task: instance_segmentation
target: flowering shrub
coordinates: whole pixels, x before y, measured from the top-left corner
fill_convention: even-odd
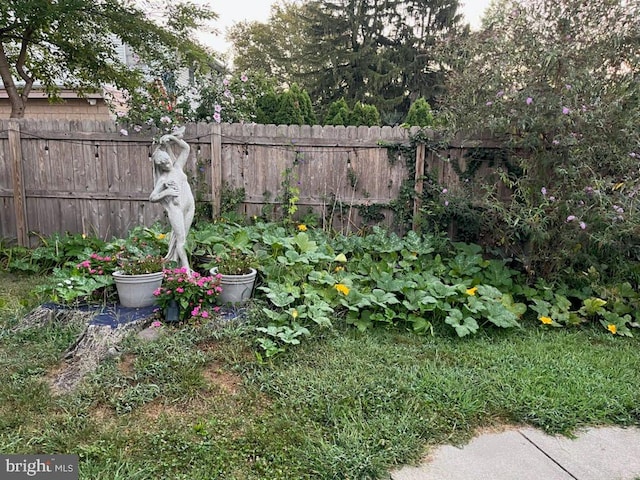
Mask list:
[[[164,278],[162,286],[154,292],[158,305],[163,310],[175,302],[179,308],[179,313],[180,320],[187,320],[191,318],[209,318],[219,309],[215,305],[217,296],[221,291],[219,276],[202,276],[196,272],[190,272],[185,268],[164,270]]]
[[[215,79],[212,83],[203,87],[200,91],[200,104],[196,109],[196,119],[214,123],[255,122],[258,109],[258,101],[271,87],[272,81],[263,76],[255,75],[250,76],[243,74]]]
[[[500,179],[513,193],[506,203],[497,188],[498,180],[474,187],[476,192],[486,189],[484,199],[476,194],[472,204],[480,224],[476,239],[520,263],[533,279],[562,280],[582,289],[586,269],[592,266],[614,278],[638,280],[637,263],[640,257],[635,240],[640,223],[637,194],[640,189],[637,160],[640,153],[640,139],[637,126],[640,120],[637,47],[639,6],[616,2],[584,2],[580,0],[533,1],[507,0],[488,10],[486,20],[487,29],[473,35],[467,43],[449,42],[452,65],[444,111],[450,120],[451,133],[490,134],[504,144],[505,161],[495,164]],[[474,189],[470,182],[462,186],[470,190]]]
[[[130,130],[137,133],[144,130],[157,129],[160,134],[170,133],[178,125],[190,119],[190,110],[188,102],[178,102],[179,94],[169,94],[161,81],[153,81],[135,91],[126,93],[125,98],[117,101],[112,101],[112,109],[115,110],[118,121],[123,127],[119,132],[126,137]]]

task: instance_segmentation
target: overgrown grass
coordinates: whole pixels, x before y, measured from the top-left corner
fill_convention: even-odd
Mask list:
[[[416,461],[430,444],[467,441],[478,427],[524,422],[552,432],[568,433],[582,425],[640,424],[640,358],[637,339],[615,337],[599,329],[547,329],[531,324],[520,330],[485,329],[474,337],[460,339],[447,328],[436,328],[436,336],[419,336],[397,329],[373,329],[363,333],[343,326],[292,349],[268,364],[257,364],[251,334],[242,328],[221,332],[205,328],[166,329],[160,340],[149,343],[130,338],[121,357],[106,361],[74,394],[52,397],[45,378],[58,368],[60,356],[74,341],[77,329],[54,326],[11,335],[6,328],[23,310],[21,300],[34,281],[17,282],[4,275],[0,279],[0,299],[13,307],[1,310],[0,361],[4,381],[0,385],[0,443],[6,453],[74,453],[80,455],[82,479],[303,479],[384,478],[393,465]]]

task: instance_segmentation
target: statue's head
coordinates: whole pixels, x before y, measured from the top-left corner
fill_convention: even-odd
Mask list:
[[[168,153],[168,152],[161,148],[157,148],[152,155],[152,159],[155,167],[161,170],[165,170],[166,171],[171,170],[172,166],[172,162],[171,158]]]

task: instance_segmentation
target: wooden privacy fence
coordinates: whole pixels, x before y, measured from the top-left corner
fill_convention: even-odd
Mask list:
[[[410,172],[403,158],[391,163],[387,146],[399,144],[410,146],[411,131],[398,127],[283,126],[251,124],[187,124],[185,139],[191,146],[190,159],[186,167],[197,200],[211,204],[213,216],[219,215],[223,191],[244,191],[244,198],[236,208],[247,216],[280,214],[291,196],[300,216],[312,211],[329,227],[347,232],[360,228],[364,222],[359,209],[373,205],[384,205],[379,223],[394,226],[394,212],[387,207],[398,195]],[[37,244],[38,237],[67,232],[92,234],[107,239],[124,236],[132,228],[139,225],[150,225],[164,218],[162,207],[147,200],[153,186],[153,169],[150,157],[154,148],[152,136],[131,131],[125,136],[113,122],[2,120],[0,128],[0,238],[17,240],[20,245]],[[455,185],[457,178],[449,160],[453,156],[464,169],[464,150],[454,146],[438,155],[432,153],[425,155],[424,145],[418,145],[416,153],[415,193],[418,200],[422,191],[423,172],[430,171],[445,185]]]

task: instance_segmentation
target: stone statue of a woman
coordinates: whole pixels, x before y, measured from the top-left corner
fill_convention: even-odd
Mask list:
[[[152,155],[154,167],[155,186],[149,198],[150,202],[158,202],[164,207],[172,230],[169,242],[169,249],[165,259],[177,262],[178,266],[191,271],[185,248],[186,239],[194,217],[195,207],[195,201],[184,170],[190,151],[190,146],[183,140],[184,126],[173,133],[162,136],[159,141],[159,145]],[[174,150],[174,145],[178,150],[177,156]]]

